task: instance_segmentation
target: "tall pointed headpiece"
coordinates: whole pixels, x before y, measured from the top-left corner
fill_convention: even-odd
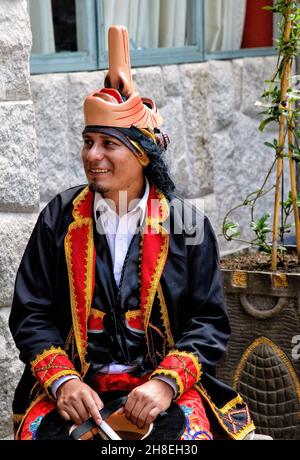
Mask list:
[[[153,130],[161,125],[163,120],[157,110],[156,104],[152,99],[146,98],[142,98],[134,89],[130,61],[129,43],[127,27],[114,25],[109,28],[108,38],[109,48],[109,69],[105,79],[104,88],[100,90],[95,91],[85,99],[84,106],[85,126],[105,126],[123,128],[135,127],[141,129],[149,129]]]

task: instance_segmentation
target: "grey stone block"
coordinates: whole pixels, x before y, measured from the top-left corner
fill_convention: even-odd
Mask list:
[[[19,360],[18,356],[18,352],[15,346],[8,327],[8,321],[10,308],[2,308],[0,311],[0,373],[1,377],[0,394],[0,411],[1,415],[0,422],[0,438],[4,438],[11,435],[13,427],[12,426],[12,402],[15,389],[21,376],[23,365]]]
[[[212,194],[201,197],[188,200],[193,204],[208,217],[211,223],[216,234],[217,236],[218,232],[218,228],[219,212],[217,205],[217,202],[215,194]]]
[[[189,162],[186,153],[187,150],[183,116],[182,97],[169,97],[167,100],[167,104],[161,109],[161,113],[164,118],[164,124],[161,131],[168,133],[171,141],[166,153],[166,158],[170,167],[170,171],[176,185],[178,192],[184,197],[189,196],[189,187],[186,185],[189,183],[190,173]]]
[[[182,88],[184,112],[187,134],[192,137],[194,132],[196,132],[207,141],[209,139],[211,130],[211,116],[210,93],[210,69],[208,63],[199,63],[195,64],[184,64],[179,66],[182,85]]]
[[[232,65],[233,81],[232,83],[234,88],[234,107],[235,111],[240,111],[242,102],[243,94],[242,95],[243,70],[244,60],[242,59],[236,59],[232,61]]]
[[[35,76],[31,77],[32,93],[36,114],[37,137],[39,162],[40,190],[42,200],[48,201],[61,191],[72,186],[81,184],[86,182],[81,160],[82,132],[84,125],[83,105],[85,97],[93,91],[102,87],[104,78],[105,72],[81,72],[72,74],[52,74]]]
[[[189,197],[193,198],[198,196],[202,196],[213,192],[214,174],[212,153],[210,147],[210,143],[205,140],[202,136],[195,133],[193,139],[189,138],[187,156],[190,162],[190,168],[191,174],[189,184]]]
[[[224,130],[217,133],[213,133],[211,140],[211,147],[215,161],[214,165],[215,179],[214,187],[216,198],[216,204],[220,211],[221,220],[223,220],[223,216],[230,207],[233,207],[237,199],[236,189],[233,184],[232,175],[234,175],[235,168],[234,151],[234,144],[228,130]],[[227,174],[229,170],[233,174]]]
[[[28,53],[24,51],[15,51],[9,55],[3,56],[0,55],[0,101],[6,101],[25,100],[30,99],[29,72],[28,57]]]
[[[255,102],[260,99],[263,92],[265,76],[264,67],[264,59],[256,57],[257,58],[245,58],[243,68],[243,75],[242,92],[243,96],[242,101],[242,111],[244,114],[257,119],[258,117],[258,111],[256,106],[255,108]]]
[[[241,171],[237,172],[238,162],[235,153],[235,142],[228,129],[221,131],[213,134],[211,140],[211,146],[215,161],[215,186],[216,206],[219,211],[219,218],[216,232],[219,236],[219,240],[222,251],[227,251],[231,252],[240,248],[241,243],[235,242],[227,242],[222,235],[222,228],[224,219],[227,212],[242,201],[242,199],[238,185],[237,174],[241,174]],[[247,224],[247,217],[242,207],[229,216],[230,221],[237,221],[243,230]],[[246,172],[243,172],[244,180]]]
[[[5,441],[15,440],[14,439],[13,433],[12,433],[10,434],[4,438],[1,438],[0,441],[4,440]]]
[[[69,156],[69,168],[68,172],[69,178],[69,186],[73,186],[86,183],[86,180],[81,160],[82,138],[82,133],[84,126],[83,104],[86,97],[95,90],[103,87],[104,82],[104,78],[107,72],[98,72],[83,72],[71,74],[68,75],[68,132],[67,136],[68,140]]]
[[[177,96],[181,94],[182,92],[182,87],[180,79],[180,74],[178,65],[168,65],[170,66],[166,66],[162,67],[162,69],[163,83],[166,96]]]
[[[277,63],[278,59],[277,56],[268,56],[263,58],[263,75],[264,81],[267,80],[271,80],[275,72],[276,66],[277,68]],[[293,71],[297,70],[294,67]]]
[[[136,91],[143,97],[153,98],[159,108],[165,104],[165,97],[163,79],[162,71],[160,67],[148,67],[146,68],[137,68],[133,74],[133,79]]]
[[[38,207],[39,201],[39,187],[37,167],[36,148],[36,139],[34,127],[34,111],[32,103],[29,101],[22,103],[13,103],[6,102],[0,103],[0,144],[3,153],[0,158],[0,211],[22,211],[31,212]]]
[[[13,51],[22,47],[30,48],[31,42],[30,24],[27,6],[27,0],[1,0],[1,5],[0,16],[1,24],[0,47],[2,51],[8,50],[9,51]]]
[[[0,19],[0,100],[25,100],[30,98],[29,77],[29,67],[28,62],[31,45],[31,34],[26,0],[1,0]]]
[[[64,74],[51,74],[47,75],[39,75],[31,77],[31,86],[36,118],[36,127],[39,177],[41,199],[45,200],[49,200],[62,190],[68,188],[69,182],[68,173],[69,169],[68,136],[68,77]]]
[[[200,64],[185,64],[180,66],[181,78],[183,89],[182,93],[183,101],[183,116],[185,124],[185,130],[187,141],[187,154],[190,164],[190,169],[192,173],[190,180],[190,198],[198,197],[212,193],[214,177],[213,168],[213,159],[209,144],[211,132],[211,109],[209,89],[210,83],[209,63],[202,63]]]
[[[232,63],[228,61],[209,61],[211,78],[210,83],[211,106],[212,120],[212,130],[215,132],[223,129],[227,127],[231,124],[234,111],[235,99],[235,89],[234,85]]]
[[[233,161],[234,165],[233,174],[228,179],[227,184],[229,190],[230,185],[229,181],[230,179],[235,189],[236,199],[237,204],[243,202],[249,193],[259,190],[263,184],[264,178],[267,172],[267,166],[271,166],[273,158],[268,149],[263,145],[264,141],[264,136],[258,130],[258,123],[241,114],[236,114],[231,133],[234,145],[234,152]],[[251,239],[255,236],[249,227],[251,218],[249,214],[249,207],[243,207],[234,213],[240,225],[243,235],[246,239]],[[257,201],[255,217],[258,218],[263,210],[268,211],[270,202],[272,195],[266,195]],[[266,186],[272,187],[271,180]]]
[[[243,60],[242,96],[243,101],[241,111],[245,114],[256,120],[258,128],[260,122],[267,116],[263,115],[264,107],[255,106],[256,101],[265,102],[262,98],[263,90],[269,90],[270,84],[265,81],[271,80],[274,76],[277,65],[277,56],[268,56],[263,58],[252,58]],[[270,134],[276,129],[276,123],[272,122],[265,127],[264,132]],[[272,137],[270,140],[273,141]]]
[[[18,267],[32,230],[37,218],[37,215],[30,215],[32,216],[22,215],[5,214],[1,216],[0,227],[0,307],[7,306],[11,304],[16,273]]]
[[[263,184],[264,178],[273,162],[274,158],[273,151],[265,146],[264,143],[269,137],[269,133],[261,133],[258,129],[258,122],[250,119],[244,115],[240,114],[235,114],[234,122],[231,128],[231,135],[234,145],[234,161],[235,167],[233,176],[236,184],[237,195],[241,197],[252,191],[260,188]],[[271,178],[266,186],[272,186],[274,175],[271,175]],[[264,202],[268,198],[263,198]],[[271,138],[275,136],[273,134]]]

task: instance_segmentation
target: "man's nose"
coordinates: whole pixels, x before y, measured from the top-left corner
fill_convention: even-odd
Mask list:
[[[102,160],[105,155],[105,150],[102,144],[94,143],[90,149],[88,150],[87,157],[88,161],[101,160]]]

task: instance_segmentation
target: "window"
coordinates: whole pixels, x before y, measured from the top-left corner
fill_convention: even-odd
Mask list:
[[[49,72],[90,70],[97,69],[98,65],[97,50],[97,33],[96,29],[97,19],[97,12],[95,0],[29,0],[29,10],[33,41],[32,45],[31,68],[32,73],[44,73]]]
[[[261,10],[262,6],[272,4],[272,0],[89,0],[29,0],[29,8],[33,38],[31,65],[32,73],[89,70],[107,68],[107,31],[110,24],[122,24],[128,27],[130,37],[131,61],[133,66],[141,66],[203,61],[209,59],[240,57],[247,55],[256,55],[273,54],[273,16],[271,12]]]
[[[201,29],[202,1],[193,0],[141,0],[101,0],[100,7],[102,22],[100,41],[100,68],[107,68],[107,32],[109,25],[116,23],[125,25],[129,31],[131,51],[131,62],[133,66],[141,66],[167,64],[198,61],[203,59],[203,43]]]
[[[237,57],[251,55],[257,55],[272,54],[275,26],[275,19],[272,12],[263,10],[263,6],[271,6],[274,0],[205,0],[204,10],[205,9],[204,21],[205,35],[205,53],[206,59],[229,57]]]

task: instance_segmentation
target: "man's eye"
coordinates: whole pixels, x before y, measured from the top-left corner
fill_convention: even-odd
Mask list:
[[[89,147],[93,145],[93,141],[89,139],[84,139],[84,145]]]
[[[115,146],[116,144],[116,143],[110,140],[105,140],[105,145],[111,146]]]

